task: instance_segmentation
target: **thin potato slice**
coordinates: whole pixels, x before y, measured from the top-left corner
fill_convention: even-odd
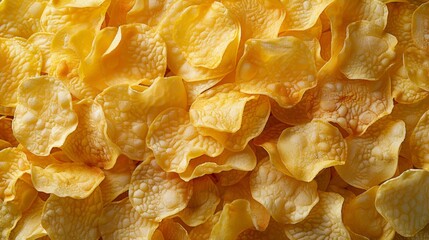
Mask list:
[[[222,211],[219,211],[213,215],[204,223],[200,225],[195,227],[189,232],[189,236],[191,240],[209,240],[211,235],[212,230],[214,226],[219,220]]]
[[[181,224],[170,219],[166,219],[161,222],[158,229],[156,229],[162,233],[163,240],[190,240],[187,230]]]
[[[284,224],[292,224],[297,223],[305,219],[312,209],[317,203],[319,199],[317,191],[317,184],[313,181],[308,183],[296,180],[276,170],[274,166],[268,161],[262,161],[257,167],[250,176],[250,187],[253,198],[267,208],[273,218],[278,222]],[[282,189],[281,192],[277,190]]]
[[[184,82],[184,84],[187,94],[188,105],[191,105],[197,98],[197,97],[205,91],[213,87],[221,81],[223,79],[217,78],[219,79],[212,79],[199,81],[193,82]]]
[[[9,236],[11,232],[14,228],[20,219],[22,215],[22,213],[18,205],[13,202],[4,202],[4,201],[0,199],[0,213],[2,217],[0,219],[0,235],[1,239],[9,239]]]
[[[160,223],[164,218],[174,215],[184,209],[187,205],[192,196],[193,188],[192,182],[187,183],[180,179],[177,173],[170,173],[164,172],[153,160],[146,164],[140,164],[134,171],[131,180],[129,191],[130,201],[135,209],[143,218],[152,220]]]
[[[131,239],[140,240],[151,239],[152,236],[159,224],[159,223],[151,220],[143,218],[133,207],[130,202],[129,198],[125,198],[120,201],[107,204],[103,209],[103,213],[99,221],[99,226],[101,237],[105,240],[112,240]]]
[[[157,162],[162,169],[169,172],[173,171],[178,173],[182,173],[186,170],[191,159],[204,155],[204,154],[210,157],[215,157],[221,154],[223,150],[223,146],[210,136],[204,136],[200,134],[190,121],[188,112],[181,108],[169,108],[157,116],[150,126],[147,136],[147,146],[152,149]]]
[[[144,23],[150,26],[156,26],[159,22],[164,14],[170,7],[174,2],[173,0],[157,0],[152,2],[148,2],[144,0],[136,0],[132,7],[128,12],[126,16],[127,23]]]
[[[414,12],[412,16],[412,24],[411,28],[412,32],[412,40],[413,38],[415,44],[420,48],[427,51],[429,50],[429,40],[428,36],[429,32],[428,30],[429,22],[429,3],[425,3],[421,4]]]
[[[42,65],[41,72],[44,73],[49,73],[50,69],[51,59],[50,61],[51,51],[51,46],[54,35],[51,33],[42,32],[38,32],[30,36],[27,41],[29,43],[33,45],[40,50],[42,58]]]
[[[314,207],[306,219],[294,225],[285,225],[285,233],[291,240],[304,239],[350,239],[349,234],[343,223],[341,216],[341,212],[344,199],[341,195],[331,192],[319,192],[320,200]]]
[[[21,84],[18,90],[18,104],[15,113],[15,117],[12,124],[13,131],[15,136],[20,143],[34,154],[42,156],[47,156],[53,147],[60,147],[65,141],[68,135],[76,129],[78,122],[77,114],[72,110],[72,99],[70,93],[61,81],[53,77],[45,76],[35,78],[29,78]]]
[[[426,111],[421,117],[415,126],[410,137],[409,143],[412,162],[415,167],[424,169],[429,171],[429,151],[428,144],[429,138],[427,132],[429,129],[429,111]]]
[[[407,48],[404,54],[404,64],[407,70],[408,75],[411,81],[415,83],[419,87],[425,90],[425,91],[429,91],[429,80],[428,82],[429,71],[426,69],[429,65],[429,53],[425,50],[420,49],[415,46],[410,46],[412,47]]]
[[[12,231],[10,235],[10,239],[37,239],[41,237],[48,235],[46,231],[41,224],[41,220],[43,209],[45,203],[42,199],[38,197],[31,206],[31,208],[24,212],[21,219],[18,222],[16,226]]]
[[[16,190],[16,184],[19,178],[25,174],[30,172],[30,165],[24,152],[16,148],[7,148],[0,151],[0,198],[3,202],[8,202],[14,199],[17,193]]]
[[[335,1],[333,0],[307,0],[303,1],[299,0],[281,0],[285,7],[287,13],[284,22],[284,27],[288,30],[305,30],[310,28],[315,25],[319,17],[328,5]]]
[[[37,166],[32,166],[31,171],[32,181],[36,189],[41,192],[52,193],[59,197],[68,197],[76,199],[85,199],[93,192],[104,179],[104,173],[99,168],[91,167],[81,163],[56,163],[48,165],[45,169]]]
[[[75,199],[67,197],[64,198],[51,194],[47,200],[44,207],[41,221],[43,227],[47,232],[51,239],[62,239],[69,240],[78,239],[97,240],[100,236],[98,229],[99,219],[102,214],[103,208],[103,204],[100,190],[96,189],[91,195],[84,199]]]
[[[82,8],[89,7],[97,7],[99,6],[105,2],[105,0],[84,0],[86,1],[80,0],[53,0],[52,3],[52,5],[59,8],[68,7]]]
[[[384,118],[371,125],[363,135],[359,136],[350,136],[346,138],[348,154],[344,165],[335,166],[336,171],[347,183],[355,187],[363,189],[368,189],[379,184],[384,181],[392,177],[395,173],[398,162],[398,156],[401,144],[405,137],[406,132],[405,123],[400,120],[392,120],[388,118]]]
[[[14,146],[17,146],[19,143],[13,134],[12,125],[12,119],[1,116],[0,117],[0,139],[4,140],[8,142]]]
[[[418,169],[411,169],[404,172],[398,177],[388,180],[380,186],[377,192],[375,200],[375,206],[377,210],[400,235],[407,237],[412,237],[429,223],[429,194],[427,189],[429,185],[429,172]]]
[[[402,53],[410,46],[414,45],[412,37],[412,15],[417,7],[413,4],[406,2],[400,3],[394,3],[388,4],[388,19],[386,28],[386,32],[393,34],[397,38],[398,42],[396,49],[397,53]]]
[[[117,27],[121,25],[126,24],[127,20],[127,15],[129,11],[133,8],[133,4],[135,6],[137,5],[135,0],[111,0],[109,7],[107,11],[107,15],[105,21],[108,19],[108,21],[107,25],[110,26]]]

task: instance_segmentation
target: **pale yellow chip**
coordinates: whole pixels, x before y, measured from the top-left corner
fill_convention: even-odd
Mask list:
[[[369,21],[360,21],[349,24],[347,28],[347,33],[343,48],[338,56],[338,66],[340,71],[349,79],[354,79],[377,80],[381,78],[386,71],[393,63],[395,56],[395,47],[398,41],[393,35],[384,32],[384,27]]]
[[[40,198],[38,196],[31,206],[31,208],[26,211],[22,214],[22,218],[18,222],[16,226],[12,231],[10,235],[10,239],[39,239],[39,238],[47,235],[46,231],[41,224],[41,220],[43,209],[45,202]]]
[[[36,189],[41,192],[52,193],[59,197],[68,197],[78,199],[83,199],[88,197],[98,186],[104,180],[104,173],[99,168],[91,167],[81,163],[56,163],[48,165],[45,169],[37,166],[32,166],[31,171],[32,181]]]
[[[190,240],[188,233],[184,226],[181,225],[181,224],[170,219],[164,219],[160,224],[157,230],[162,234],[162,240]]]
[[[91,195],[84,199],[75,199],[67,197],[62,198],[52,194],[50,196],[45,203],[43,210],[41,223],[43,227],[47,232],[50,238],[55,239],[80,239],[95,240],[99,239],[100,235],[98,228],[100,218],[103,211],[103,204],[100,190],[96,189]]]
[[[19,38],[0,38],[0,72],[2,72],[0,79],[0,105],[4,107],[15,107],[17,104],[18,87],[26,78],[39,76],[42,68],[42,56],[39,50],[34,46],[26,42],[25,39]]]
[[[384,181],[392,177],[395,173],[398,162],[398,157],[401,144],[405,138],[406,132],[405,123],[400,120],[393,120],[388,118],[384,118],[371,125],[363,135],[359,136],[350,136],[346,138],[347,146],[347,159],[344,165],[335,166],[336,171],[347,183],[355,187],[363,189],[368,189],[379,184]]]
[[[22,215],[22,213],[18,205],[13,202],[4,202],[4,201],[0,199],[0,213],[2,217],[0,219],[0,235],[1,239],[9,239],[9,236],[11,232],[17,224]]]
[[[30,36],[27,41],[29,43],[33,45],[40,50],[42,57],[42,65],[41,72],[44,73],[49,73],[50,70],[49,70],[51,62],[50,58],[51,54],[51,46],[54,35],[51,33],[42,32],[38,32]]]
[[[202,136],[191,123],[189,117],[189,113],[185,110],[181,108],[169,108],[159,114],[155,120],[151,124],[147,134],[147,145],[153,152],[159,166],[166,171],[170,172],[173,171],[178,173],[182,173],[186,170],[191,159],[204,155],[215,157],[221,154],[223,150],[223,146],[213,138],[209,136]]]
[[[120,201],[107,204],[103,209],[103,213],[99,221],[99,228],[101,235],[101,237],[105,240],[138,239],[139,240],[151,239],[151,238],[159,223],[151,220],[143,218],[133,207],[130,202],[129,198],[125,198]]]
[[[288,30],[305,30],[311,28],[315,24],[319,17],[328,5],[335,1],[333,0],[307,0],[303,1],[299,0],[281,0],[285,7],[287,13],[284,22],[284,27]]]
[[[160,222],[165,218],[174,215],[184,209],[187,205],[192,196],[193,188],[193,182],[188,183],[181,180],[177,173],[172,173],[164,172],[156,163],[154,159],[147,164],[140,164],[134,171],[130,183],[129,194],[131,203],[135,209],[143,218],[155,221]]]
[[[195,227],[189,232],[189,236],[191,240],[206,240],[210,239],[210,237],[213,227],[219,220],[220,214],[221,216],[222,211],[218,211],[213,215],[204,223],[200,225]]]
[[[13,136],[12,123],[12,119],[1,116],[0,119],[0,139],[4,140],[8,142],[14,146],[16,146],[19,144],[14,135]]]
[[[377,210],[400,235],[407,237],[411,237],[426,226],[429,222],[429,196],[428,192],[429,180],[429,172],[418,169],[411,169],[404,172],[398,177],[388,180],[380,186],[377,192],[375,202],[375,206]]]
[[[288,36],[286,37],[267,39],[251,39],[246,42],[244,54],[240,60],[237,67],[236,82],[240,87],[240,91],[251,94],[264,94],[275,100],[281,107],[288,108],[293,106],[299,102],[306,90],[315,87],[317,82],[316,77],[317,70],[315,65],[315,61],[312,53],[305,43],[296,37]]]
[[[318,120],[313,120],[312,122],[285,129],[282,133],[277,143],[277,148],[279,152],[280,158],[286,168],[291,174],[295,178],[302,181],[310,182],[323,169],[333,166],[345,164],[347,153],[347,147],[346,142],[343,138],[340,131],[335,127],[328,123]]]
[[[429,170],[429,149],[428,144],[429,138],[427,132],[429,129],[429,112],[427,111],[422,115],[420,119],[415,126],[410,137],[409,142],[411,157],[414,166],[418,168],[423,168],[421,169]]]
[[[75,162],[82,162],[90,166],[108,169],[112,168],[115,164],[116,160],[120,154],[120,148],[114,144],[107,135],[107,122],[100,104],[89,99],[85,99],[73,105],[73,109],[76,113],[78,117],[78,125],[75,131],[68,136],[61,148],[68,157]]]
[[[6,148],[0,151],[0,200],[7,202],[13,200],[17,194],[15,185],[20,177],[26,173],[30,173],[30,165],[24,152],[16,148]]]
[[[190,105],[196,100],[198,96],[207,90],[213,87],[221,81],[223,79],[218,78],[216,79],[212,79],[199,81],[193,82],[184,82],[184,84],[186,91],[187,95],[188,105]]]
[[[18,141],[26,148],[36,155],[45,156],[49,155],[52,148],[61,146],[64,142],[69,134],[73,132],[76,128],[78,123],[78,119],[76,114],[72,108],[72,99],[70,93],[60,80],[53,77],[45,76],[35,78],[30,78],[24,81],[20,86],[18,90],[18,104],[16,108],[15,115],[12,125],[14,134]]]
[[[217,206],[220,202],[219,192],[217,187],[214,183],[209,176],[205,176],[193,180],[193,185],[194,185],[192,197],[190,199],[186,208],[179,212],[177,215],[185,224],[189,226],[194,227],[203,223],[207,221],[215,212]]]
[[[133,4],[131,9],[127,12],[126,19],[127,23],[134,23],[138,22],[140,23],[144,23],[150,26],[156,26],[161,19],[163,15],[170,7],[175,1],[171,0],[157,0],[149,2],[145,0],[133,0]]]
[[[306,219],[294,225],[285,225],[285,232],[289,239],[293,240],[302,239],[350,239],[349,234],[343,223],[341,211],[344,199],[341,195],[331,192],[319,192],[320,201],[314,207]]]
[[[275,220],[280,223],[285,224],[292,224],[297,223],[305,219],[312,209],[317,203],[319,199],[317,191],[317,184],[313,181],[308,183],[306,182],[299,181],[280,172],[272,165],[270,161],[264,161],[258,164],[257,168],[250,174],[250,187],[253,198],[265,206]]]
[[[412,32],[412,40],[413,38],[415,44],[420,48],[427,51],[429,50],[429,37],[428,39],[429,33],[428,27],[429,25],[429,3],[425,3],[421,4],[414,12],[412,16],[412,24],[411,28]]]
[[[237,240],[286,240],[288,239],[283,228],[283,225],[279,223],[272,219],[271,219],[269,224],[266,230],[263,231],[259,231],[254,229],[248,229],[242,232],[238,235]]]

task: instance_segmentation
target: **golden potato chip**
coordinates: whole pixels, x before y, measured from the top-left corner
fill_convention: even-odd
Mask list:
[[[4,140],[8,142],[14,146],[16,146],[19,144],[14,135],[13,136],[12,124],[12,120],[11,118],[7,118],[3,116],[0,116],[0,139]]]
[[[429,72],[426,67],[429,66],[429,53],[425,50],[420,49],[414,46],[407,48],[404,54],[404,64],[407,70],[408,75],[411,81],[415,83],[419,87],[425,90],[425,91],[429,91],[429,82],[428,80]]]
[[[278,222],[283,224],[296,223],[301,221],[307,217],[311,210],[317,203],[319,199],[317,191],[317,184],[313,181],[308,183],[306,182],[299,181],[276,170],[274,166],[268,161],[262,161],[250,175],[250,186],[252,197],[266,207],[274,219]],[[282,189],[282,191],[277,190]]]
[[[279,240],[281,239],[286,240],[288,239],[284,231],[283,226],[282,224],[278,223],[272,219],[271,219],[269,224],[266,230],[264,231],[260,231],[253,229],[248,229],[242,232],[238,235],[237,240]]]
[[[188,105],[191,105],[197,98],[197,97],[205,91],[213,87],[221,81],[223,79],[217,78],[219,79],[212,79],[199,81],[193,82],[184,82],[185,89],[186,89]]]
[[[13,202],[4,202],[1,198],[0,200],[0,213],[2,217],[0,219],[0,234],[1,239],[9,239],[9,236],[11,232],[15,227],[22,215],[22,213],[18,205]]]
[[[413,4],[407,2],[394,3],[388,4],[388,19],[386,27],[386,32],[393,34],[397,38],[398,42],[396,50],[399,53],[405,52],[403,51],[410,46],[414,45],[412,37],[412,15],[417,7]]]
[[[343,219],[344,223],[353,233],[358,234],[369,239],[392,239],[395,233],[393,229],[390,225],[377,211],[374,204],[378,187],[379,186],[374,186],[350,201],[344,204],[343,213]]]
[[[327,6],[331,4],[335,0],[304,0],[306,1],[294,0],[291,1],[287,0],[281,0],[285,7],[287,13],[283,24],[286,29],[291,30],[305,30],[311,28],[316,22],[321,14]]]
[[[45,203],[41,220],[43,228],[46,230],[50,238],[55,239],[79,239],[96,240],[101,236],[98,230],[99,220],[103,210],[103,204],[100,190],[96,189],[91,195],[84,199],[75,199],[67,197],[62,198],[52,194],[50,196]]]
[[[143,160],[148,150],[146,146],[146,136],[150,124],[160,112],[170,107],[186,107],[186,95],[182,80],[178,77],[171,77],[169,78],[157,78],[151,86],[144,90],[126,85],[121,85],[110,87],[97,96],[96,101],[102,106],[108,125],[108,135],[113,142],[120,147],[122,153],[134,160]]]
[[[201,224],[207,221],[214,213],[217,207],[220,202],[219,192],[216,185],[213,182],[209,176],[205,176],[193,180],[193,185],[194,185],[192,197],[190,199],[186,208],[179,212],[177,215],[183,222],[189,226],[193,227]]]
[[[126,24],[127,20],[127,15],[129,11],[133,8],[133,4],[135,7],[135,0],[111,0],[110,3],[107,13],[105,21],[107,21],[107,25],[117,27],[121,25]]]
[[[12,231],[10,235],[10,239],[39,239],[39,238],[47,235],[46,231],[41,224],[41,220],[43,209],[45,202],[40,198],[38,196],[31,206],[31,208],[26,211],[22,214],[22,218],[20,219],[15,227]]]
[[[195,227],[189,232],[189,236],[191,240],[206,240],[210,239],[210,237],[212,230],[214,226],[219,220],[220,216],[222,212],[220,211],[219,211],[213,215],[204,223],[200,225]]]
[[[384,32],[383,27],[373,22],[367,21],[359,21],[350,24],[347,28],[347,33],[343,48],[338,56],[339,66],[338,64],[339,69],[347,78],[352,79],[378,80],[393,63],[395,55],[395,47],[397,43],[397,39],[392,35]]]
[[[30,165],[24,152],[16,148],[6,148],[0,151],[0,198],[3,202],[8,202],[14,199],[17,194],[15,188],[16,183],[20,177],[26,173],[30,173]]]
[[[142,240],[151,238],[159,223],[142,217],[140,215],[133,207],[130,202],[129,198],[125,198],[120,201],[107,204],[103,209],[103,213],[99,221],[99,228],[101,236],[104,240],[137,239],[141,239]]]
[[[75,162],[82,162],[90,166],[95,166],[100,168],[111,169],[115,164],[116,160],[120,154],[120,149],[111,141],[107,135],[107,122],[102,108],[98,103],[88,99],[85,99],[73,105],[73,109],[76,113],[78,117],[78,125],[75,131],[68,136],[61,148],[68,157]]]
[[[56,163],[48,165],[45,169],[37,166],[32,166],[31,171],[32,181],[36,189],[41,192],[52,193],[59,197],[68,197],[76,199],[83,199],[88,197],[98,186],[104,180],[104,173],[99,168],[91,167],[81,163]]]
[[[155,159],[146,164],[140,164],[134,171],[130,183],[129,194],[131,203],[137,212],[144,218],[160,222],[165,218],[174,215],[184,209],[187,205],[192,196],[193,188],[192,182],[187,183],[180,179],[177,173],[165,172],[156,164]]]
[[[415,44],[420,48],[427,51],[429,50],[429,37],[428,39],[429,33],[427,27],[429,24],[429,3],[423,3],[415,10],[412,16],[412,24],[411,28],[412,40],[413,38]]]
[[[312,118],[310,110],[311,110],[310,98],[311,94],[307,92],[305,92],[300,102],[290,108],[283,108],[276,102],[272,100],[270,102],[272,115],[277,119],[282,122],[291,125],[297,125],[306,123],[310,122]]]
[[[289,239],[293,240],[300,239],[350,239],[349,234],[342,221],[341,212],[344,199],[341,195],[331,192],[319,192],[319,202],[315,205],[306,219],[296,224],[291,224],[285,225],[285,232]]]
[[[41,26],[39,20],[42,13],[48,1],[40,0],[2,0],[0,3],[0,37],[10,38],[15,37],[29,38],[32,34],[41,30]]]
[[[42,65],[41,57],[42,58],[40,51],[38,49],[21,38],[0,38],[0,72],[2,72],[0,79],[0,105],[4,107],[15,107],[17,104],[17,97],[18,87],[26,78],[40,76]]]
[[[399,234],[406,237],[410,237],[414,235],[429,223],[428,200],[429,197],[427,189],[429,180],[429,172],[418,169],[411,169],[404,172],[398,177],[389,180],[383,183],[378,189],[375,200],[375,206],[377,210],[395,230]]]
[[[135,0],[131,9],[127,12],[126,19],[128,23],[144,23],[150,26],[156,26],[161,19],[162,15],[166,12],[175,1],[171,0],[159,0],[148,2],[144,0]]]
[[[162,239],[165,240],[190,240],[187,230],[179,223],[174,221],[170,219],[164,219],[160,224],[158,228],[158,229],[162,234]]]
[[[147,146],[152,149],[156,160],[159,166],[166,171],[170,172],[173,171],[178,173],[182,173],[186,170],[191,159],[204,155],[204,154],[210,157],[215,157],[221,154],[223,150],[223,146],[213,138],[209,136],[204,136],[200,134],[190,121],[188,112],[181,108],[169,108],[157,116],[150,126],[147,135]]]
[[[251,39],[246,42],[244,54],[237,66],[236,80],[242,92],[253,94],[263,94],[268,96],[275,100],[281,107],[288,108],[293,106],[301,100],[302,96],[306,90],[315,87],[317,82],[316,77],[317,72],[314,59],[310,50],[303,41],[295,37],[288,36],[284,37],[264,40],[258,39]]]
[[[395,173],[398,162],[398,156],[401,144],[405,137],[406,132],[405,123],[400,120],[392,120],[388,118],[384,118],[371,125],[363,135],[359,136],[350,136],[346,138],[347,146],[347,159],[344,165],[335,166],[336,171],[347,183],[357,188],[368,189],[392,177]]]
[[[104,0],[89,0],[84,1],[80,0],[52,0],[51,2],[53,6],[57,7],[58,8],[71,7],[78,8],[93,7],[97,7],[104,3],[106,1]]]
[[[27,42],[35,46],[40,50],[42,58],[42,65],[41,72],[44,73],[49,73],[50,63],[50,55],[52,41],[54,36],[52,33],[39,32],[34,34],[29,38],[28,38]]]
[[[248,173],[247,171],[243,171],[232,169],[233,170],[219,172],[212,175],[215,179],[215,182],[221,186],[224,187],[230,186],[236,184],[242,180],[247,174]]]
[[[18,104],[15,113],[15,117],[12,123],[13,132],[18,141],[26,148],[36,155],[47,156],[53,147],[60,147],[64,142],[69,134],[75,130],[78,123],[78,119],[76,114],[72,108],[72,101],[70,93],[60,80],[53,77],[45,76],[27,79],[19,86],[18,93]]]
[[[412,161],[414,166],[418,168],[422,168],[429,171],[429,149],[427,145],[429,140],[427,135],[427,131],[429,128],[429,113],[428,111],[423,114],[418,122],[415,126],[413,130],[409,140],[409,144],[411,156]]]

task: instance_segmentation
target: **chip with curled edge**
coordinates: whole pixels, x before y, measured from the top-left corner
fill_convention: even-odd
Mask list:
[[[6,148],[0,151],[0,163],[1,167],[0,178],[0,200],[7,202],[12,200],[15,198],[16,192],[15,185],[19,178],[26,173],[30,173],[30,165],[24,152],[16,148]]]
[[[78,119],[76,114],[72,108],[72,99],[70,93],[60,80],[53,77],[43,76],[42,77],[30,78],[24,81],[20,86],[18,90],[18,104],[15,111],[15,117],[12,124],[14,134],[18,141],[26,148],[36,155],[45,156],[49,155],[52,148],[61,146],[64,142],[69,134],[75,130],[78,123]]]
[[[299,0],[281,0],[282,4],[283,3],[287,13],[283,25],[288,30],[304,30],[308,29],[314,25],[320,16],[327,6],[331,4],[335,0],[307,0],[303,1]]]
[[[415,126],[413,130],[409,140],[409,144],[412,162],[415,167],[424,169],[429,171],[429,151],[428,144],[429,138],[427,132],[429,128],[429,111],[426,111],[421,117]]]

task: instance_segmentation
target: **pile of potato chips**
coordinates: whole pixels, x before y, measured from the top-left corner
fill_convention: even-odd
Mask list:
[[[270,240],[293,239],[402,239],[406,237],[429,239],[429,145],[429,2],[422,0],[85,0],[0,0],[0,239],[63,239],[80,240],[115,239]]]

